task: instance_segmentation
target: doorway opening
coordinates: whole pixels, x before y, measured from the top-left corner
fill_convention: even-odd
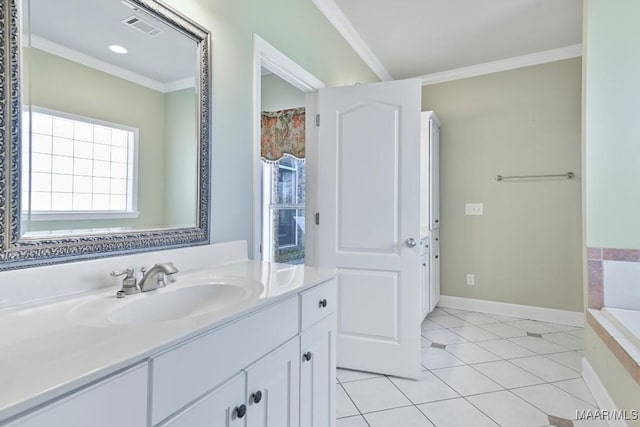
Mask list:
[[[261,73],[261,142],[262,184],[262,257],[263,261],[297,264],[303,264],[305,259],[305,197],[306,193],[305,130],[305,94],[263,67]]]
[[[254,222],[253,258],[258,260],[296,264],[314,264],[314,238],[312,229],[307,228],[314,210],[315,172],[316,167],[312,160],[317,158],[314,133],[315,101],[314,92],[324,87],[323,83],[260,37],[254,34]]]

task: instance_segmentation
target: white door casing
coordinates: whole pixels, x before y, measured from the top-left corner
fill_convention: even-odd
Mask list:
[[[416,243],[420,237],[420,127],[421,87],[419,79],[407,80],[346,87],[321,89],[318,94],[318,110],[320,114],[320,125],[318,129],[319,165],[318,201],[320,220],[316,233],[319,265],[338,268],[338,313],[337,364],[341,367],[414,378],[420,374],[420,279],[419,246],[408,247],[406,239],[414,239]]]

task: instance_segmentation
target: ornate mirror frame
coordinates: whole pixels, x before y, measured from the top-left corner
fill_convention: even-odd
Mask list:
[[[198,46],[199,79],[195,82],[198,99],[198,180],[199,186],[198,193],[196,226],[189,228],[173,228],[91,234],[43,238],[22,238],[20,228],[20,196],[21,192],[20,175],[21,153],[21,85],[20,0],[0,0],[0,240],[0,271],[43,265],[60,263],[140,252],[206,244],[210,243],[210,222],[209,205],[210,183],[210,32],[157,0],[127,0],[193,38]]]

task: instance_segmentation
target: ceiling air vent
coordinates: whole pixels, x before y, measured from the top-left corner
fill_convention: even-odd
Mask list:
[[[142,19],[135,15],[129,17],[122,20],[121,22],[128,26],[129,26],[150,36],[155,37],[161,34],[163,31],[155,26],[149,22]]]

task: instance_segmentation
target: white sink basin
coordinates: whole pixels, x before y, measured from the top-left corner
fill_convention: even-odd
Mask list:
[[[263,290],[263,284],[252,279],[237,277],[202,277],[195,279],[180,280],[166,287],[152,291],[127,296],[121,300],[112,295],[97,297],[82,303],[75,307],[70,314],[73,320],[83,323],[94,325],[117,324],[145,324],[177,320],[206,314],[234,308],[242,304],[247,304],[258,299]]]

